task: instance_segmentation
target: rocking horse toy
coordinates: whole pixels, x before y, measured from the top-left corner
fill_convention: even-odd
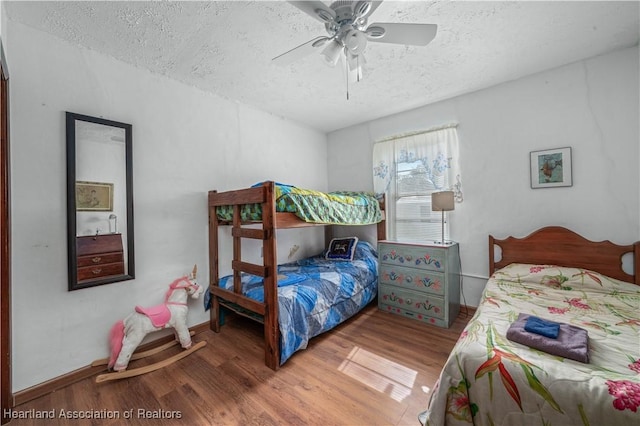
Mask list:
[[[155,307],[147,308],[136,306],[135,311],[122,320],[115,323],[110,332],[109,337],[111,352],[110,358],[93,361],[92,366],[107,364],[109,369],[116,372],[99,375],[95,382],[101,382],[135,376],[156,370],[171,364],[205,346],[207,342],[202,342],[192,345],[191,336],[186,323],[188,308],[187,304],[188,296],[197,300],[204,292],[204,288],[195,283],[197,271],[197,265],[195,265],[191,274],[174,280],[166,293],[164,303]],[[173,327],[176,340],[154,349],[139,353],[133,353],[137,347],[148,333],[160,330]],[[126,371],[129,361],[150,356],[179,343],[186,350],[163,361]]]

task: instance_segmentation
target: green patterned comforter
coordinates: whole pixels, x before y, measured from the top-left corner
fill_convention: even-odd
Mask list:
[[[340,191],[336,192],[324,193],[317,191],[298,188],[290,185],[275,184],[276,211],[293,213],[302,220],[311,223],[357,225],[375,224],[381,221],[382,216],[377,199],[372,193]],[[261,204],[248,204],[241,207],[241,221],[260,221],[262,216]],[[216,211],[219,220],[231,221],[233,217],[233,206],[219,206]]]
[[[640,425],[640,287],[612,279],[591,271],[556,266],[512,264],[496,272],[486,285],[479,308],[463,332],[451,353],[432,394],[428,409],[420,418],[428,425],[581,425]],[[534,315],[552,321],[569,324],[588,330],[590,363],[586,364],[535,350],[507,339],[506,332],[519,313]]]

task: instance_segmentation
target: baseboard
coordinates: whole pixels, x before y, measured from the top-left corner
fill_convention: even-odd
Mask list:
[[[106,371],[105,366],[99,366],[93,367],[90,365],[52,379],[15,393],[13,396],[13,407],[15,407],[38,398],[74,383]],[[137,350],[142,351],[149,350],[166,343],[174,339],[174,335],[169,335],[140,346]],[[196,335],[202,332],[209,330],[210,323],[207,322],[190,327],[190,328]]]
[[[460,308],[459,317],[460,315],[464,315],[470,319],[474,315],[477,309],[477,307],[465,305],[461,305]]]

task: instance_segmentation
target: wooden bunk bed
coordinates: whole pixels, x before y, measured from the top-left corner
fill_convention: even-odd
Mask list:
[[[220,332],[221,318],[220,311],[222,307],[257,321],[264,325],[265,364],[274,371],[280,367],[280,331],[279,327],[276,230],[281,229],[320,226],[327,224],[311,223],[300,219],[293,212],[276,212],[276,182],[268,181],[259,186],[223,192],[210,191],[208,195],[209,223],[209,255],[211,306],[210,326],[214,332]],[[219,230],[220,226],[232,226],[231,235],[233,242],[232,264],[233,278],[233,291],[220,287],[219,244]],[[245,273],[262,278],[264,289],[264,303],[242,295],[241,273]],[[263,265],[242,261],[242,242],[244,238],[262,241]],[[261,207],[261,220],[242,221],[241,207],[258,203]],[[217,209],[223,206],[233,206],[233,220],[222,220],[218,217]],[[386,238],[383,200],[379,201],[383,219],[377,225],[378,241]],[[262,224],[256,229],[255,224]]]

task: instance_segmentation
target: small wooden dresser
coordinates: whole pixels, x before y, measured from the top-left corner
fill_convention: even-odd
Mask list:
[[[86,282],[108,277],[120,275],[124,274],[124,259],[122,239],[121,234],[105,234],[93,236],[81,236],[77,237],[77,265],[78,283]]]
[[[460,266],[459,247],[457,243],[446,245],[434,245],[380,241],[378,247],[379,269],[378,292],[378,307],[382,310],[439,326],[448,328],[458,315],[460,307]]]

